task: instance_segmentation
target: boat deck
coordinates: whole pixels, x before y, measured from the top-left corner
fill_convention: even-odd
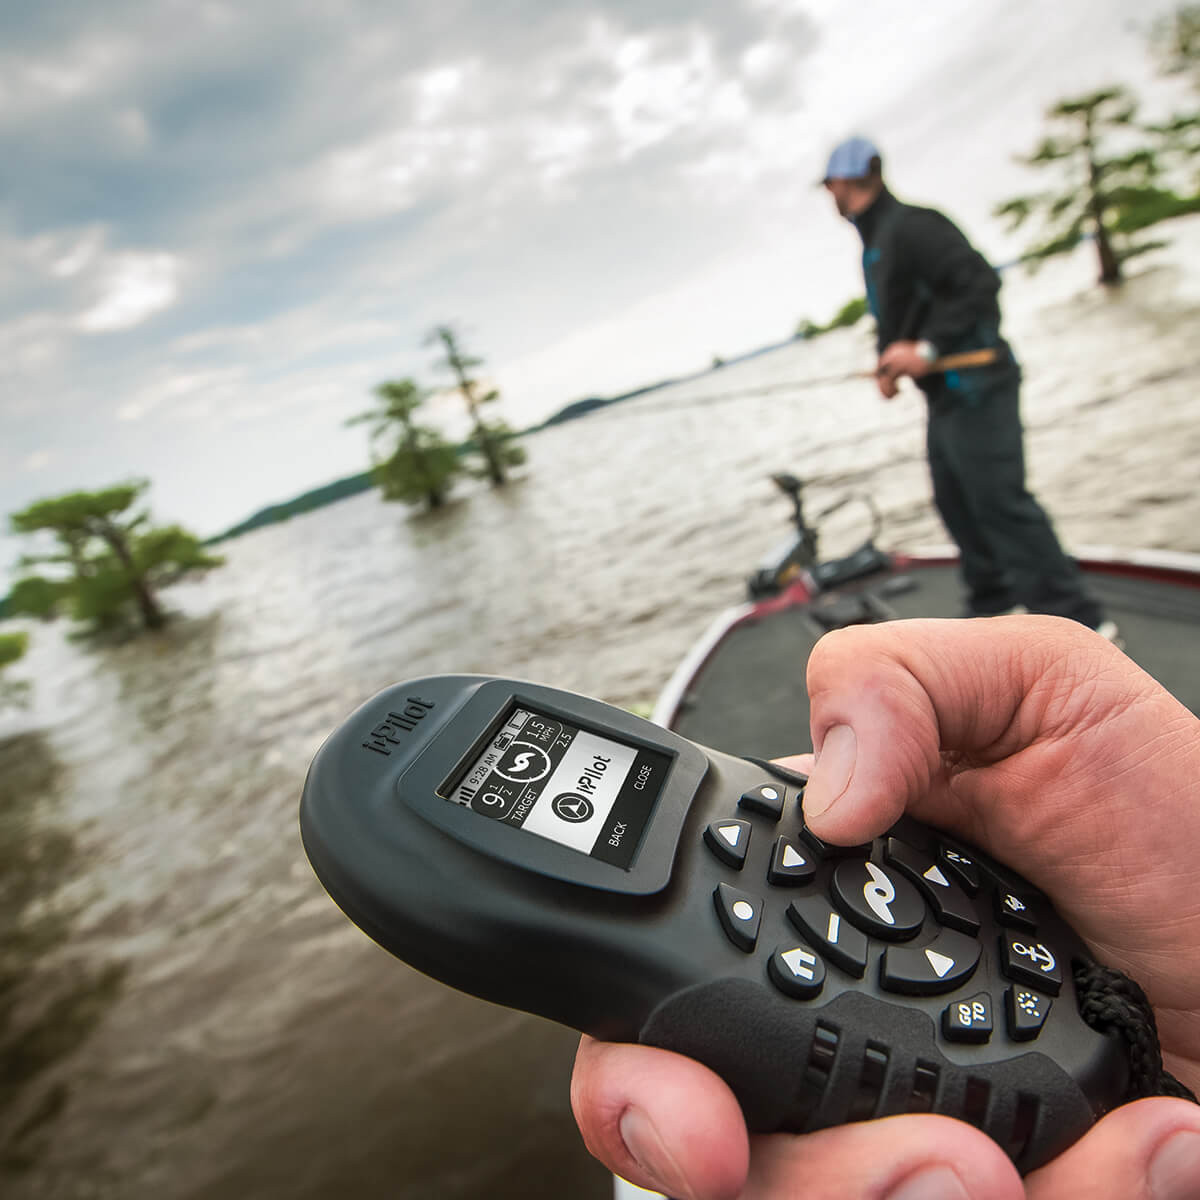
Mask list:
[[[805,668],[810,651],[824,631],[808,606],[796,604],[737,622],[718,642],[691,683],[670,726],[688,738],[728,753],[758,757],[774,757],[811,750]],[[1109,568],[1085,567],[1090,584],[1120,628],[1128,655],[1200,716],[1200,588],[1164,578],[1146,578],[1116,566]],[[868,580],[840,591],[841,602],[863,600],[897,618],[956,616],[961,608],[961,590],[956,563],[929,565],[920,563],[897,575]],[[907,579],[907,590],[897,590],[897,579]]]

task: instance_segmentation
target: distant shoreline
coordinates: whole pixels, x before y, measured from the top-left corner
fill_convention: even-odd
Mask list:
[[[203,545],[214,545],[236,538],[259,528],[279,523],[370,490],[377,486],[370,469],[323,484],[300,494],[290,500],[269,505],[257,511],[243,521],[205,540]],[[611,397],[588,397],[568,404],[541,422],[516,432],[513,437],[527,436],[586,416],[595,411],[663,389],[705,378],[729,367],[784,348],[803,338],[793,337],[759,347],[689,374],[666,378]],[[469,444],[464,443],[457,448],[460,454]]]

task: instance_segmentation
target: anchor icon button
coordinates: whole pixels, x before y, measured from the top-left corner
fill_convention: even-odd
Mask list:
[[[1002,970],[1007,977],[1017,982],[1027,984],[1057,996],[1062,987],[1062,974],[1057,955],[1043,942],[1034,940],[1028,935],[1017,933],[1006,933],[1000,938],[1001,961]]]

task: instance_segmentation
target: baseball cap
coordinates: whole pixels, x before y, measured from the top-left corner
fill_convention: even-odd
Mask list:
[[[869,175],[872,158],[883,158],[875,144],[865,137],[855,136],[843,141],[835,147],[830,156],[826,170],[821,182],[833,179],[858,179]]]

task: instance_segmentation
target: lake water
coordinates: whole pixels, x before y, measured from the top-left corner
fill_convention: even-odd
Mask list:
[[[306,766],[325,734],[374,690],[415,674],[457,670],[529,677],[644,710],[715,612],[742,599],[745,575],[788,531],[788,509],[766,477],[781,468],[806,479],[812,513],[845,490],[869,490],[884,516],[884,544],[905,550],[946,540],[929,502],[923,450],[923,401],[913,389],[885,405],[866,381],[802,388],[789,385],[871,366],[866,327],[782,349],[528,438],[525,474],[500,493],[472,483],[441,513],[417,516],[370,493],[227,544],[225,568],[167,594],[181,617],[162,635],[107,649],[81,648],[56,627],[39,628],[19,674],[34,682],[33,707],[0,717],[0,933],[0,1189],[7,1197],[312,1198],[602,1197],[609,1182],[583,1151],[566,1103],[574,1036],[552,1025],[450,992],[393,960],[348,924],[314,880],[299,843],[295,809]],[[1030,479],[1069,548],[1098,544],[1200,552],[1200,341],[1200,224],[1177,223],[1173,250],[1113,297],[1086,287],[1093,270],[1085,255],[1005,283],[1007,328],[1027,371],[1024,394]],[[826,549],[846,549],[863,530],[849,507],[828,530]]]

